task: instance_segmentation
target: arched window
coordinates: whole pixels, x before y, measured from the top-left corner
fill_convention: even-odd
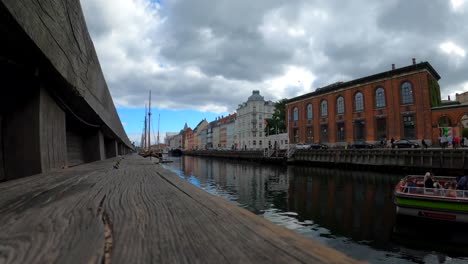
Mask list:
[[[379,108],[385,107],[385,92],[383,88],[382,87],[378,87],[376,90],[375,94],[376,102],[376,107]]]
[[[337,114],[344,114],[344,98],[341,96],[340,95],[337,99]]]
[[[326,116],[328,115],[328,107],[326,99],[325,101],[324,99],[321,103],[321,116],[325,117]]]
[[[441,127],[451,127],[452,125],[452,123],[449,117],[445,116],[444,116],[440,117],[440,118],[438,122],[438,126]]]
[[[359,92],[355,94],[355,111],[357,112],[359,111],[363,111],[364,109],[364,101],[363,94],[360,92]]]
[[[297,121],[298,119],[299,114],[298,112],[298,108],[296,107],[294,107],[293,112],[293,121]]]
[[[401,90],[402,104],[412,104],[413,102],[413,97],[412,84],[409,82],[403,82],[401,86]]]
[[[313,119],[312,104],[308,104],[307,107],[307,118],[308,120],[312,120]]]

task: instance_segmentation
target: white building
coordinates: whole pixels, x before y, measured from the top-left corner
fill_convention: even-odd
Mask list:
[[[237,110],[237,117],[235,123],[235,138],[236,142],[235,144],[237,149],[257,150],[267,148],[268,146],[265,133],[264,134],[265,120],[272,117],[274,110],[274,103],[271,101],[265,101],[263,96],[261,96],[259,90],[254,90],[246,102],[240,104]]]

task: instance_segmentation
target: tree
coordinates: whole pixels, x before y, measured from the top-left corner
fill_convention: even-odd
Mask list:
[[[289,99],[282,99],[275,103],[275,109],[272,118],[266,119],[266,123],[264,131],[268,134],[275,134],[284,133],[286,130],[286,104],[288,100]]]

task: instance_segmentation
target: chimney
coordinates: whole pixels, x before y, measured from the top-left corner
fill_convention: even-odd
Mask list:
[[[395,64],[392,64],[392,70],[395,70]]]
[[[415,65],[416,63],[416,59],[414,58],[412,58],[412,64]]]

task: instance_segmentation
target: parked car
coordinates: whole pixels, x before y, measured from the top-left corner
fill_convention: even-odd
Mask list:
[[[393,143],[393,147],[396,148],[418,148],[421,146],[418,143],[403,139],[399,140],[398,140]]]
[[[327,149],[330,148],[326,145],[322,144],[317,144],[313,143],[315,144],[310,144],[310,149]]]
[[[295,145],[295,148],[298,149],[310,149],[310,145],[308,144],[299,143]]]
[[[358,141],[354,142],[351,146],[351,148],[358,149],[359,147],[359,149],[363,148],[367,149],[374,148],[374,145],[366,142],[364,141]]]

